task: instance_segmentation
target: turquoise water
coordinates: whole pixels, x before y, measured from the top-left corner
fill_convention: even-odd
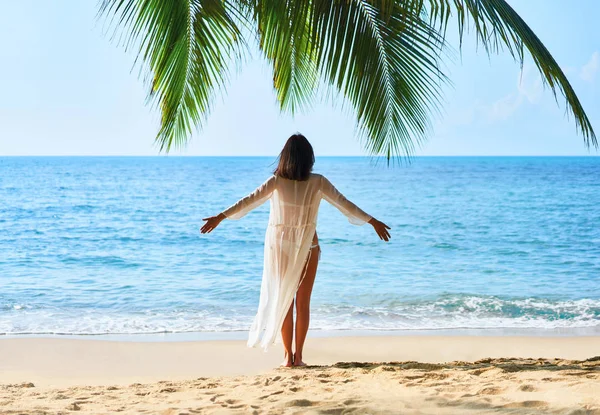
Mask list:
[[[325,175],[351,200],[393,228],[391,243],[380,242],[370,226],[354,226],[323,200],[318,225],[322,254],[313,295],[311,328],[326,330],[393,330],[499,328],[600,328],[600,158],[417,158],[409,165],[389,167],[366,158],[318,158],[314,170]],[[268,202],[239,221],[226,221],[209,236],[198,233],[202,218],[219,212],[263,182],[273,169],[274,158],[81,157],[0,158],[0,334],[92,334],[247,331],[258,303],[262,265],[262,246],[268,215]]]

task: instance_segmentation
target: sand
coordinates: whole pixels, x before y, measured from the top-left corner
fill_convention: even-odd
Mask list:
[[[525,413],[600,414],[600,356],[600,337],[383,336],[309,338],[306,351],[306,360],[313,365],[302,368],[274,368],[282,359],[280,345],[265,353],[258,349],[247,349],[242,341],[162,342],[155,343],[45,338],[0,339],[0,414],[101,413],[192,414],[196,413],[285,414],[399,413],[406,414]]]

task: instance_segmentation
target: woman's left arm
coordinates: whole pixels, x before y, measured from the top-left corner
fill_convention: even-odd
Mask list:
[[[391,237],[388,230],[391,228],[365,212],[356,205],[350,201],[325,177],[321,175],[321,189],[324,199],[340,210],[343,214],[347,216],[350,222],[357,225],[361,225],[365,223],[371,224],[381,240],[388,241]]]
[[[201,229],[201,233],[209,233],[220,224],[221,221],[227,218],[236,220],[241,218],[249,212],[262,204],[269,199],[275,188],[275,181],[276,177],[273,175],[251,193],[234,204],[229,207],[217,216],[208,217],[203,219],[206,222]]]

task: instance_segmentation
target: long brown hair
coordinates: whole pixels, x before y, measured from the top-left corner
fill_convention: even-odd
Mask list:
[[[278,165],[273,174],[286,179],[303,181],[308,179],[312,170],[315,160],[313,149],[308,140],[301,134],[297,133],[290,136],[283,148],[279,156],[279,160]]]

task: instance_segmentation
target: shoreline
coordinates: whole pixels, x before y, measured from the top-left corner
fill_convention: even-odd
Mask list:
[[[388,337],[433,336],[458,336],[509,337],[513,336],[524,337],[593,337],[600,336],[600,325],[595,327],[561,328],[468,328],[434,329],[363,330],[329,330],[309,329],[308,338],[351,337]],[[191,341],[196,342],[220,340],[246,340],[248,331],[239,331],[183,332],[149,333],[127,333],[77,334],[64,333],[22,334],[0,334],[0,342],[4,339],[57,339],[102,340],[124,342],[180,342]]]

